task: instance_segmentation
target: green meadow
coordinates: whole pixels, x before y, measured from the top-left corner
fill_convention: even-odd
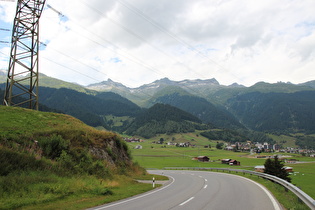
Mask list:
[[[216,149],[217,141],[211,141],[197,134],[194,133],[190,134],[177,134],[173,136],[167,136],[163,135],[138,143],[128,143],[134,161],[146,169],[163,169],[166,167],[199,167],[222,168],[229,168],[253,170],[255,166],[264,164],[266,159],[262,158],[256,158],[256,154],[251,154],[248,152],[236,152]],[[259,155],[267,155],[267,156],[276,154],[289,156],[288,158],[297,160],[303,163],[287,164],[285,165],[288,166],[293,167],[294,172],[290,176],[292,179],[292,183],[297,186],[310,196],[315,198],[315,182],[313,181],[315,177],[315,158],[306,157],[298,154],[265,153]],[[182,142],[189,141],[196,146],[193,147],[178,147],[171,145],[151,143],[158,140],[162,137],[167,142]],[[221,163],[221,159],[234,159],[240,162],[240,166],[231,166]],[[208,156],[211,160],[208,162],[201,162],[192,159],[196,156]],[[135,149],[135,145],[141,145],[143,149]],[[204,148],[210,145],[212,147]]]

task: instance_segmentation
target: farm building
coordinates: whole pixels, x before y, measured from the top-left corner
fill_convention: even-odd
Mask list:
[[[229,161],[232,159],[222,159],[221,162],[223,164],[229,164]]]
[[[293,167],[286,167],[288,166],[284,167],[284,169],[288,172],[293,172]]]
[[[210,158],[209,158],[206,156],[198,156],[197,159],[198,161],[203,162],[209,162]]]
[[[222,164],[235,165],[240,165],[240,162],[236,160],[228,159],[222,159],[221,162]]]
[[[229,163],[229,165],[240,165],[240,162],[236,160],[230,160]]]
[[[255,168],[254,168],[256,172],[262,172],[263,173],[265,169],[264,165],[258,165],[260,166],[255,166]]]
[[[260,166],[255,166],[255,168],[254,168],[256,172],[262,172],[263,173],[265,169],[265,166],[263,165],[258,165]],[[282,167],[288,172],[293,172],[293,167]]]
[[[137,145],[136,147],[135,145],[135,149],[142,149],[142,146],[141,145]]]

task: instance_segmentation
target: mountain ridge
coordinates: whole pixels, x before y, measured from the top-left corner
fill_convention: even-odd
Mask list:
[[[134,135],[141,136],[146,138],[150,138],[158,134],[165,134],[194,132],[196,128],[204,127],[210,127],[205,125],[201,125],[201,120],[197,117],[189,113],[171,105],[157,103],[136,117],[134,121],[130,124],[126,130],[127,135]]]
[[[310,81],[303,83],[296,84],[280,82],[274,83],[258,82],[253,85],[248,87],[235,83],[228,85],[221,85],[215,78],[202,80],[203,79],[199,79],[189,80],[189,79],[178,81],[173,81],[167,78],[162,78],[151,83],[142,85],[142,86],[135,88],[129,88],[125,86],[120,83],[117,83],[111,80],[107,82],[101,82],[105,85],[103,89],[99,84],[96,89],[93,84],[86,87],[89,89],[96,90],[102,92],[110,89],[110,90],[119,94],[127,98],[142,107],[146,107],[148,97],[153,97],[158,92],[169,86],[174,86],[179,87],[191,94],[199,96],[205,98],[212,103],[217,104],[223,105],[227,99],[236,95],[240,93],[245,93],[254,91],[265,92],[292,92],[310,90],[315,90],[315,80]]]
[[[98,84],[103,84],[114,87],[109,91],[100,91],[92,90],[76,84],[64,82],[44,75],[40,75],[42,83],[40,90],[47,86],[57,88],[53,90],[46,88],[45,92],[40,93],[40,102],[57,110],[74,115],[88,124],[93,126],[104,125],[109,118],[105,118],[105,115],[112,115],[118,117],[128,116],[126,123],[120,118],[120,123],[127,127],[127,122],[135,117],[141,112],[157,103],[169,104],[196,116],[205,122],[220,127],[225,127],[230,128],[231,124],[237,125],[239,123],[246,127],[254,130],[278,132],[298,131],[313,132],[314,128],[302,122],[309,122],[310,117],[307,113],[299,111],[299,102],[302,104],[303,109],[313,113],[314,108],[313,104],[314,98],[311,93],[306,95],[303,91],[311,91],[315,92],[315,81],[310,81],[296,85],[291,83],[282,83],[284,82],[272,83],[260,82],[250,87],[234,84],[229,86],[221,85],[216,79],[200,80],[190,80],[174,81],[164,78],[137,88],[128,88],[121,84],[111,80]],[[287,124],[278,123],[274,130],[266,125],[271,125],[275,122],[281,122],[281,119],[288,120]],[[288,103],[283,103],[275,97],[279,97],[284,101]],[[299,122],[299,126],[293,126],[295,122]],[[306,99],[300,100],[302,96],[306,96]],[[271,103],[271,101],[279,101],[276,103]],[[2,83],[0,88],[5,87]],[[74,89],[77,92],[69,91]],[[295,111],[293,114],[290,109]]]

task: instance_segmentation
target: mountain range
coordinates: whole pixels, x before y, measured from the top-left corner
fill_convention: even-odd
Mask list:
[[[229,86],[221,85],[216,79],[174,81],[164,78],[136,88],[129,88],[120,83],[110,80],[84,87],[76,84],[66,82],[40,74],[40,103],[56,110],[72,115],[93,126],[102,126],[108,129],[118,129],[119,131],[136,130],[135,125],[139,127],[147,127],[145,125],[137,123],[141,117],[143,123],[143,113],[149,115],[161,109],[150,109],[156,104],[167,104],[192,115],[198,118],[201,122],[218,128],[235,129],[247,129],[265,132],[302,132],[315,133],[315,90],[315,80],[300,84],[284,83],[280,82],[274,84],[259,82],[249,88],[235,83]],[[110,126],[107,118],[108,114],[117,117],[128,117],[120,120],[120,125]],[[152,126],[152,120],[148,120],[148,124]],[[0,87],[3,91],[4,84]],[[129,129],[132,124],[133,128]]]
[[[315,90],[315,81],[311,81],[295,85],[291,83],[286,83],[280,82],[273,84],[262,82],[256,83],[255,85],[248,87],[234,83],[228,86],[222,85],[215,79],[211,79],[203,80],[199,79],[193,80],[173,81],[166,78],[162,78],[164,79],[157,80],[149,84],[143,85],[137,88],[129,88],[121,84],[110,80],[99,83],[88,85],[87,88],[91,90],[102,91],[111,91],[117,93],[141,106],[148,107],[153,104],[148,103],[148,99],[154,97],[159,92],[167,87],[178,87],[193,95],[196,95],[202,97],[215,104],[223,104],[230,98],[239,94],[258,91],[259,92],[278,92],[289,93],[306,90]]]

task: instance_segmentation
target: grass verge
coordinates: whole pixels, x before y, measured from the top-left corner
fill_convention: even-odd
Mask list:
[[[28,209],[82,209],[99,205],[126,198],[138,194],[152,190],[152,185],[150,184],[139,183],[131,177],[117,175],[112,179],[104,180],[95,178],[94,176],[80,176],[62,177],[42,172],[22,172],[24,173],[5,176],[0,177],[0,203],[1,209],[15,209],[19,208]],[[151,179],[151,176],[147,177],[143,175],[141,178]]]

